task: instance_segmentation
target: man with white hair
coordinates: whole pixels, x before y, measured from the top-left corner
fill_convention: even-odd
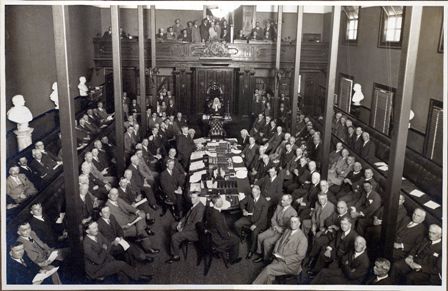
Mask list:
[[[442,228],[436,224],[432,224],[429,228],[428,237],[422,240],[414,246],[407,257],[403,260],[394,263],[392,271],[392,275],[395,279],[396,283],[404,283],[412,285],[441,285],[441,280],[439,275],[442,271],[442,258],[444,254],[442,252]]]
[[[338,267],[323,268],[311,282],[311,284],[342,284],[340,285],[349,284],[361,284],[365,279],[369,271],[370,263],[366,250],[366,240],[361,236],[357,236],[354,241],[354,248],[341,258]]]
[[[33,172],[43,180],[43,183],[46,183],[52,179],[56,172],[56,170],[55,165],[49,163],[43,160],[42,154],[40,150],[36,149],[33,149],[32,152],[33,159],[30,164],[30,166],[33,170]]]

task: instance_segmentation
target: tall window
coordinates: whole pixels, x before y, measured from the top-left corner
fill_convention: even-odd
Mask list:
[[[346,26],[345,43],[352,44],[353,44],[357,43],[358,35],[359,13],[359,6],[344,6],[343,9],[346,15]]]
[[[390,47],[401,48],[402,30],[404,20],[404,6],[383,6],[381,12],[381,16],[379,42],[379,47]]]

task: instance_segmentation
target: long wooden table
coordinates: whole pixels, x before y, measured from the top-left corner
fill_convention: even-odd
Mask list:
[[[224,198],[224,204],[221,210],[233,210],[238,209],[240,200],[246,196],[251,194],[251,187],[247,176],[248,171],[243,162],[241,155],[242,150],[240,145],[238,145],[236,139],[229,139],[213,140],[201,138],[194,141],[198,146],[198,150],[192,153],[190,159],[191,161],[188,176],[190,184],[189,189],[190,192],[199,192],[200,200],[206,205],[210,205],[210,199],[212,196],[219,195]],[[222,174],[218,180],[204,180],[205,175],[208,171],[209,165],[219,169]]]

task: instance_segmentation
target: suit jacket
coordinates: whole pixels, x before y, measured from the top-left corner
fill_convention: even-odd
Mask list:
[[[255,157],[256,157],[258,152],[259,152],[259,146],[256,144],[255,143],[251,149],[249,144],[247,144],[243,150],[242,152],[244,155],[244,160],[245,164],[248,169],[251,168],[253,162]]]
[[[272,135],[268,142],[269,144],[269,148],[273,149],[272,150],[274,152],[281,143],[284,138],[284,134],[283,133],[279,134],[276,131],[276,133]]]
[[[160,185],[162,189],[162,191],[172,199],[176,197],[174,191],[180,186],[182,186],[181,181],[179,175],[175,175],[174,170],[171,176],[171,174],[166,170],[161,173],[160,178]]]
[[[135,218],[136,220],[136,212],[139,210],[130,205],[122,199],[118,198],[117,202],[118,206],[112,204],[110,200],[107,201],[106,204],[110,209],[111,214],[113,215],[118,223],[121,227],[125,226],[127,223],[132,222]]]
[[[322,143],[320,142],[317,146],[313,143],[311,147],[310,146],[310,151],[309,156],[310,160],[315,161],[317,165],[321,160],[322,156]]]
[[[189,210],[184,217],[180,220],[182,227],[182,231],[195,231],[196,229],[196,223],[204,221],[203,220],[205,210],[205,206],[200,202],[193,207],[189,209]]]
[[[35,175],[39,176],[41,179],[48,180],[52,178],[55,172],[53,169],[52,165],[46,164],[42,159],[40,164],[37,160],[33,159],[30,164],[30,166],[33,170]]]
[[[140,190],[144,187],[144,179],[139,170],[131,164],[128,168],[128,170],[131,170],[132,172],[131,184],[136,185],[134,186]]]
[[[124,233],[121,227],[113,215],[110,215],[109,221],[109,225],[102,217],[97,220],[99,231],[109,242],[112,242],[117,237],[124,237]]]
[[[404,247],[403,252],[407,253],[420,242],[425,238],[427,232],[426,228],[423,223],[418,224],[414,226],[415,227],[409,228],[406,224],[399,228],[396,232],[395,242],[402,243]]]
[[[124,135],[124,151],[127,153],[131,153],[134,149],[135,144],[136,146],[136,142],[133,136],[128,134],[127,131]]]
[[[343,256],[340,262],[340,267],[346,278],[350,284],[359,284],[364,281],[367,274],[368,274],[370,263],[366,250],[360,255],[356,258],[354,258],[354,252],[353,250]]]
[[[57,238],[56,231],[52,224],[52,222],[48,219],[49,218],[44,216],[44,221],[43,221],[32,216],[29,221],[31,227],[38,237],[40,237],[44,238],[47,244],[53,247],[54,247],[57,242]]]
[[[296,211],[293,207],[289,206],[286,210],[283,211],[283,207],[279,205],[278,205],[271,220],[271,227],[276,226],[277,226],[283,229],[283,230],[287,228],[288,227],[290,222],[290,218],[293,216],[297,216],[297,212]]]
[[[294,274],[299,274],[301,271],[301,263],[305,256],[307,251],[308,245],[308,240],[304,233],[303,233],[301,229],[297,229],[292,235],[292,230],[288,228],[277,241],[274,247],[274,252],[284,257],[285,263],[289,270],[289,273]]]
[[[364,216],[364,217],[368,218],[373,216],[373,215],[381,206],[381,199],[380,195],[376,192],[372,190],[368,198],[367,199],[367,195],[363,190],[363,192],[360,199],[355,203],[356,210],[359,212],[363,212]]]
[[[289,153],[285,151],[282,152],[280,159],[280,164],[284,169],[287,166],[290,161],[294,160],[295,156],[295,153],[292,149]]]
[[[386,278],[382,279],[379,281],[377,281],[377,276],[373,275],[368,279],[366,281],[366,285],[394,285],[394,281],[392,277],[390,276],[389,276]]]
[[[283,191],[283,178],[281,175],[277,175],[274,179],[275,180],[271,181],[271,176],[267,175],[263,177],[265,178],[260,179],[256,184],[260,186],[262,195],[265,197],[270,197],[272,201],[271,203],[276,204],[280,201]]]
[[[361,150],[362,147],[364,142],[363,141],[362,136],[359,136],[359,137],[355,134],[354,133],[353,140],[353,150],[358,154],[360,154]]]
[[[41,180],[34,172],[32,168],[28,166],[24,167],[25,166],[19,166],[19,168],[20,174],[24,174],[30,181],[32,183],[38,188],[39,188]]]
[[[335,163],[339,161],[338,160],[342,157],[341,153],[342,155],[342,150],[338,152],[334,151],[330,152],[329,157],[329,164],[330,166]]]
[[[351,229],[348,235],[346,237],[342,230],[337,231],[335,238],[329,243],[329,245],[332,249],[332,256],[337,259],[340,259],[350,251],[354,250],[354,241],[358,234],[355,230]]]
[[[322,205],[318,202],[315,203],[315,210],[312,215],[311,220],[313,225],[316,225],[317,230],[318,230],[325,227],[325,221],[330,215],[334,213],[335,209],[335,208],[334,204],[329,201],[326,203],[323,208]]]
[[[24,264],[20,263],[12,258],[10,255],[7,255],[7,270],[6,268],[7,276],[7,284],[32,284],[32,281],[37,273],[40,271],[40,268],[35,264],[25,255],[23,257]]]
[[[19,203],[24,200],[18,196],[23,193],[27,196],[33,195],[37,194],[37,190],[28,178],[23,174],[18,174],[17,176],[18,180],[19,178],[20,184],[17,183],[15,179],[14,179],[10,176],[8,176],[6,184],[7,194],[17,203]]]
[[[193,139],[188,135],[186,136],[182,134],[178,135],[176,140],[177,142],[177,148],[178,156],[180,160],[187,160],[189,159],[191,154],[194,150],[195,146]]]
[[[231,239],[231,232],[228,226],[223,213],[214,208],[208,207],[206,210],[206,222],[207,228],[211,234],[213,243],[219,248],[225,248],[228,244],[227,240]]]
[[[267,217],[268,213],[269,203],[264,197],[260,195],[260,196],[256,203],[255,202],[252,196],[246,196],[240,203],[240,209],[247,211],[254,214],[249,217],[250,222],[255,225],[257,229],[262,230],[266,229],[268,221]]]
[[[243,139],[240,135],[237,139],[239,145],[240,145],[244,148],[245,146],[249,144],[249,136],[247,136]]]
[[[139,194],[131,185],[127,185],[126,189],[124,190],[120,187],[116,188],[118,189],[119,197],[125,201],[129,204],[130,204],[134,203],[137,196]]]
[[[424,239],[418,244],[413,248],[409,254],[413,256],[413,261],[418,264],[422,266],[420,272],[429,274],[433,276],[437,276],[441,271],[442,255],[443,257],[442,250],[442,243],[441,241],[433,245],[429,239]]]
[[[44,262],[48,257],[51,252],[51,251],[50,247],[39,238],[34,231],[31,230],[30,234],[30,238],[34,241],[33,242],[21,236],[18,237],[17,241],[23,243],[25,252],[30,259],[32,261],[36,264],[40,264]]]
[[[85,197],[85,201],[82,201],[80,197],[81,196],[77,196],[77,199],[81,200],[79,201],[81,206],[81,215],[82,219],[84,219],[92,216],[93,212],[93,201],[90,195],[88,193]]]
[[[97,278],[97,272],[104,268],[105,264],[114,261],[114,258],[109,254],[110,248],[110,244],[108,240],[100,233],[96,236],[97,242],[93,241],[89,236],[85,236],[83,241],[84,259],[84,265],[86,274],[91,278]],[[103,245],[107,245],[107,250],[103,249]]]
[[[375,157],[375,144],[370,140],[365,144],[363,143],[359,153],[362,158],[368,161],[373,161]]]

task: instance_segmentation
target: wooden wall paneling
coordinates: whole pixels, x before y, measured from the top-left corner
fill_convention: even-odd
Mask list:
[[[174,71],[174,82],[175,92],[172,93],[175,94],[175,105],[176,109],[184,114],[188,115],[192,115],[191,98],[191,92],[192,72],[189,67],[181,66]]]

